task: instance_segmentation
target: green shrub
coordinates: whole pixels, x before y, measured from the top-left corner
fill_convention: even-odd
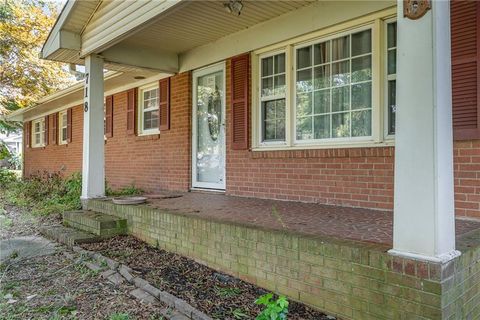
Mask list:
[[[80,197],[81,193],[81,176],[78,172],[65,179],[58,173],[51,173],[45,172],[42,174],[33,175],[28,178],[10,183],[5,192],[7,201],[15,205],[30,208],[33,214],[48,215],[54,213],[59,213],[65,211],[81,209]]]
[[[0,168],[0,189],[5,189],[9,187],[9,186],[18,181],[18,178],[15,172],[12,171],[7,169]]]
[[[263,295],[254,302],[259,305],[264,305],[265,309],[256,317],[256,320],[283,320],[287,319],[288,307],[289,303],[285,296],[281,296],[276,300],[273,299],[273,295],[271,292],[267,294]]]

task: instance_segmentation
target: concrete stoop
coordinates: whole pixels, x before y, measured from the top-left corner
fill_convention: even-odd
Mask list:
[[[97,212],[84,210],[77,211],[63,212],[63,223],[67,226],[99,236],[103,238],[113,236],[127,234],[127,220],[115,216]]]

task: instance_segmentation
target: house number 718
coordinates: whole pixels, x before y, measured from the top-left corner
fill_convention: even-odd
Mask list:
[[[85,93],[84,98],[88,98],[88,85],[89,77],[89,73],[86,73],[85,76],[85,84],[84,89]],[[88,112],[88,103],[86,100],[84,103],[84,112]]]

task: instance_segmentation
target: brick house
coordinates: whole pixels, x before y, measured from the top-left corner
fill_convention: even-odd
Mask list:
[[[393,243],[392,256],[445,265],[458,258],[455,242],[455,216],[471,219],[480,219],[480,1],[433,1],[426,15],[413,19],[403,15],[408,5],[402,1],[293,1],[266,2],[258,1],[140,1],[136,2],[80,1],[69,0],[66,4],[43,48],[42,58],[86,66],[86,81],[42,99],[36,106],[11,114],[9,118],[24,121],[24,175],[40,171],[83,172],[82,198],[86,201],[104,196],[104,180],[114,189],[132,184],[151,193],[162,191],[213,191],[235,196],[308,202],[359,208],[393,211]]]

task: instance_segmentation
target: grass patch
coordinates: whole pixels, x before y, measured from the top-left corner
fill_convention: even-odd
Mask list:
[[[0,229],[6,229],[11,227],[13,223],[13,220],[5,216],[0,212]]]

